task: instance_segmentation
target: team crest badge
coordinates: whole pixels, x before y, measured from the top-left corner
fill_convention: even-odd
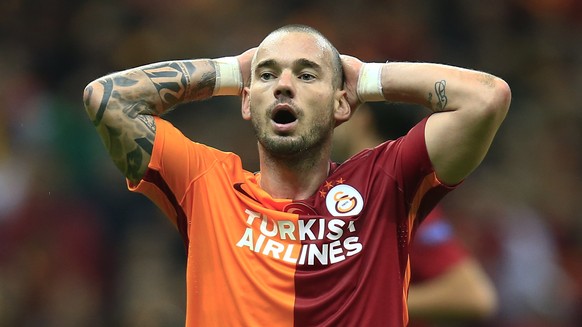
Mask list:
[[[351,216],[359,214],[363,208],[363,199],[360,193],[352,186],[345,184],[338,184],[330,189],[327,193],[326,198],[326,206],[328,211],[334,216]]]

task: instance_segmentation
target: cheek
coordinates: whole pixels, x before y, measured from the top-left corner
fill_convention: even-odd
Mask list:
[[[264,88],[255,87],[250,90],[250,92],[251,96],[249,98],[251,107],[258,108],[256,107],[261,107],[273,100],[268,89],[263,87]]]
[[[315,115],[314,120],[317,121],[319,126],[324,126],[326,127],[335,125],[335,120],[334,111],[335,101],[332,99],[319,98],[315,104],[313,108],[317,108],[317,112]]]
[[[327,115],[329,110],[333,110],[334,104],[334,100],[329,93],[323,92],[314,92],[309,96],[302,99],[304,100],[299,103],[303,103],[306,108],[312,108],[316,111],[321,115]]]

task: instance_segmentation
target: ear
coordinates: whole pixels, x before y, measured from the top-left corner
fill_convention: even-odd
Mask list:
[[[347,94],[345,90],[338,90],[337,93],[338,98],[337,98],[334,110],[334,117],[336,121],[336,126],[338,126],[349,119],[351,117],[352,111],[347,99]]]
[[[250,103],[250,96],[249,89],[248,87],[244,87],[242,91],[242,97],[241,110],[242,118],[246,120],[250,120],[251,118]]]

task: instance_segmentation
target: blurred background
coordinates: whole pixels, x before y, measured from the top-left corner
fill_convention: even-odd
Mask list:
[[[119,0],[3,0],[0,4],[0,326],[184,326],[184,250],[178,232],[144,196],[127,192],[123,177],[112,164],[83,108],[82,95],[86,83],[110,72],[162,60],[236,55],[258,44],[269,31],[288,23],[305,23],[322,31],[341,52],[368,61],[426,61],[444,63],[486,71],[506,79],[513,90],[512,109],[482,167],[444,201],[455,227],[495,282],[501,298],[499,313],[483,326],[582,326],[582,2],[578,0],[440,0],[434,1],[244,0]],[[258,169],[256,146],[250,124],[240,118],[240,101],[235,98],[220,98],[178,108],[166,117],[193,139],[228,151],[236,149],[248,170]]]

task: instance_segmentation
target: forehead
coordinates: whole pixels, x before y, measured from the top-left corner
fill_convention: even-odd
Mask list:
[[[255,65],[260,62],[267,60],[273,60],[280,62],[293,61],[302,58],[308,59],[317,63],[323,66],[331,66],[331,51],[329,46],[321,37],[303,32],[277,32],[264,39],[257,50],[254,62]]]

